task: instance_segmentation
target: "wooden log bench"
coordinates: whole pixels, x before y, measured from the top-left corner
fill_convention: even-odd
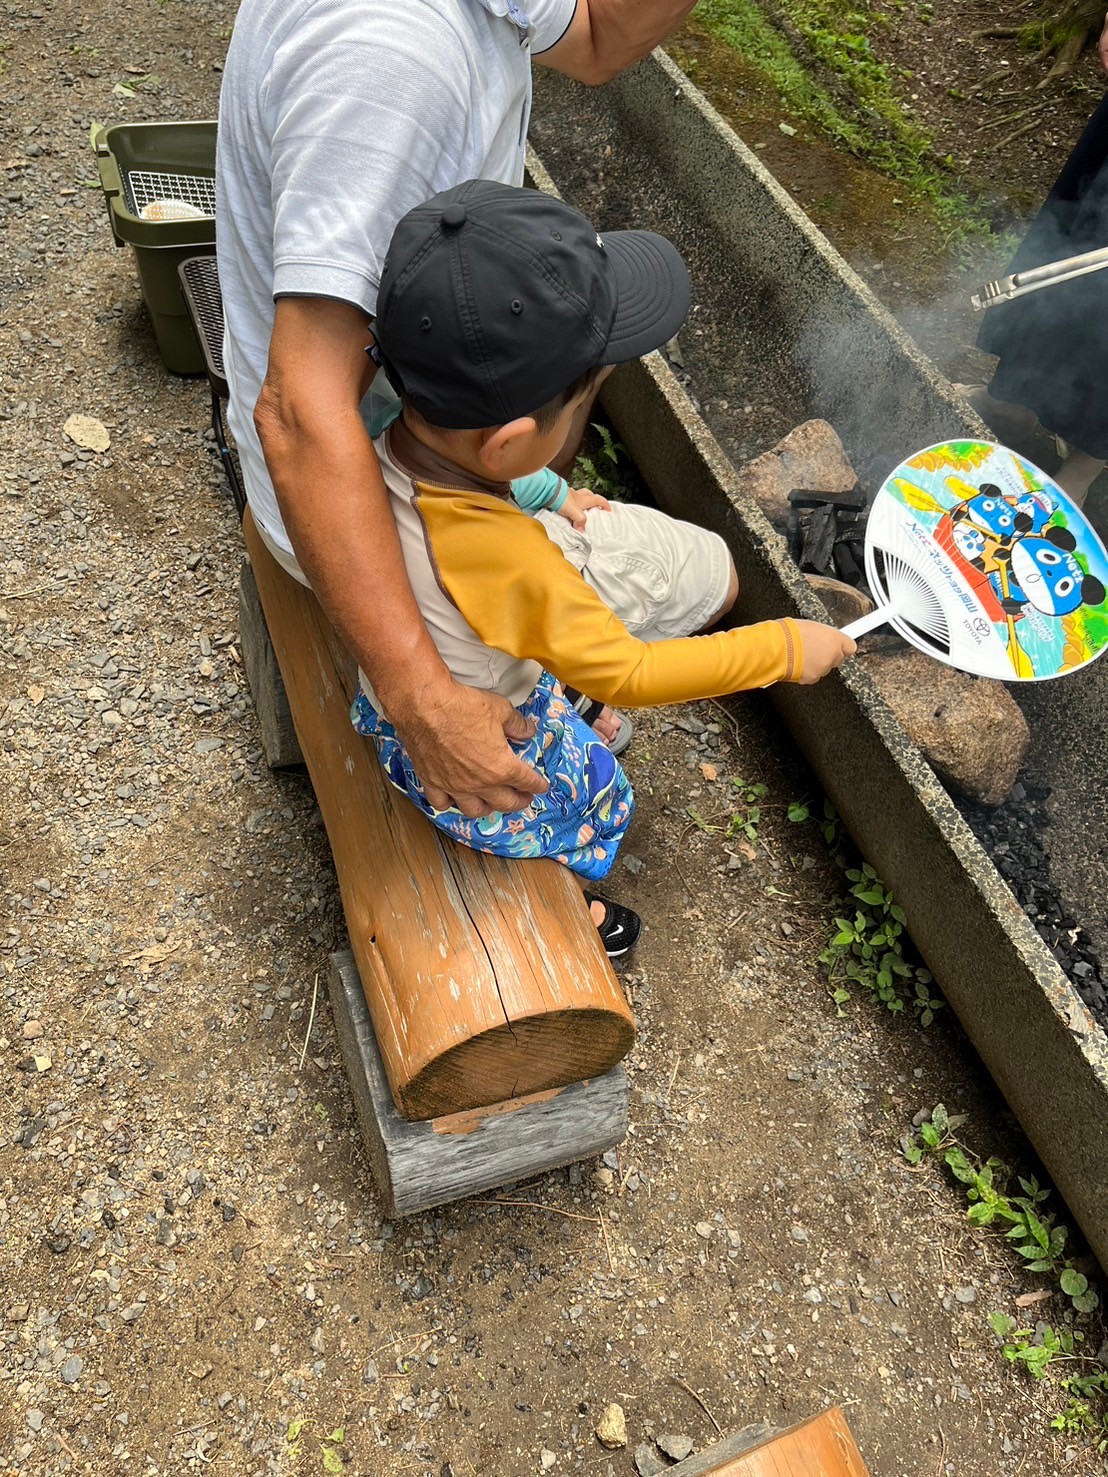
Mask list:
[[[633,1018],[577,884],[565,868],[546,860],[508,861],[458,846],[435,829],[385,778],[371,744],[354,730],[348,712],[356,690],[356,669],[311,593],[276,564],[246,511],[242,527],[249,557],[239,585],[244,660],[259,712],[268,759],[279,767],[304,758],[330,841],[349,934],[350,952],[332,960],[331,999],[356,1106],[389,1213],[403,1214],[599,1152],[620,1140],[626,1130],[626,1077],[619,1065],[634,1040]]]

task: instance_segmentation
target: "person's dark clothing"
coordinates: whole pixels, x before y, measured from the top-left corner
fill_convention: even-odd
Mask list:
[[[1000,359],[989,389],[994,398],[1031,408],[1045,428],[1092,457],[1108,460],[1108,274],[1106,270],[1050,287],[988,310],[978,337],[978,347]],[[1007,270],[1012,273],[1108,246],[1108,96],[1097,109]]]

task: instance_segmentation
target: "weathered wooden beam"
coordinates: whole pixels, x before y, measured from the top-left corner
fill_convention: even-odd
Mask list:
[[[346,951],[331,955],[330,994],[335,1025],[363,1137],[370,1154],[386,1217],[404,1216],[494,1188],[604,1151],[621,1141],[627,1129],[628,1093],[625,1071],[619,1065],[598,1079],[480,1109],[422,1122],[410,1122],[399,1114],[390,1092],[353,955]]]
[[[244,666],[253,697],[260,730],[262,745],[268,766],[273,769],[303,766],[304,762],[279,667],[267,629],[252,568],[248,560],[244,560],[240,573],[239,588],[239,624]]]

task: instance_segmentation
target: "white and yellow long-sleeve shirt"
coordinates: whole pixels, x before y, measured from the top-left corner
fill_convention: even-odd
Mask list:
[[[796,679],[801,671],[801,638],[796,622],[787,618],[681,639],[645,642],[632,635],[549,538],[541,524],[514,504],[509,483],[482,482],[445,461],[419,441],[400,419],[375,442],[413,590],[430,633],[449,671],[463,684],[500,693],[517,706],[530,696],[544,667],[564,683],[612,706],[639,707],[684,702]]]

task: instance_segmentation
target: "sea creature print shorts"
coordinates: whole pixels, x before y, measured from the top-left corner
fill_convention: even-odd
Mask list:
[[[407,795],[446,835],[475,849],[513,858],[550,857],[586,879],[599,880],[609,872],[634,810],[633,791],[625,773],[604,743],[568,703],[557,680],[546,672],[519,711],[537,724],[532,739],[512,747],[550,783],[549,792],[534,797],[526,810],[471,819],[454,809],[439,812],[429,805],[406,751],[390,722],[379,714],[360,690],[350,712],[356,730],[374,740],[381,763],[392,785]]]

